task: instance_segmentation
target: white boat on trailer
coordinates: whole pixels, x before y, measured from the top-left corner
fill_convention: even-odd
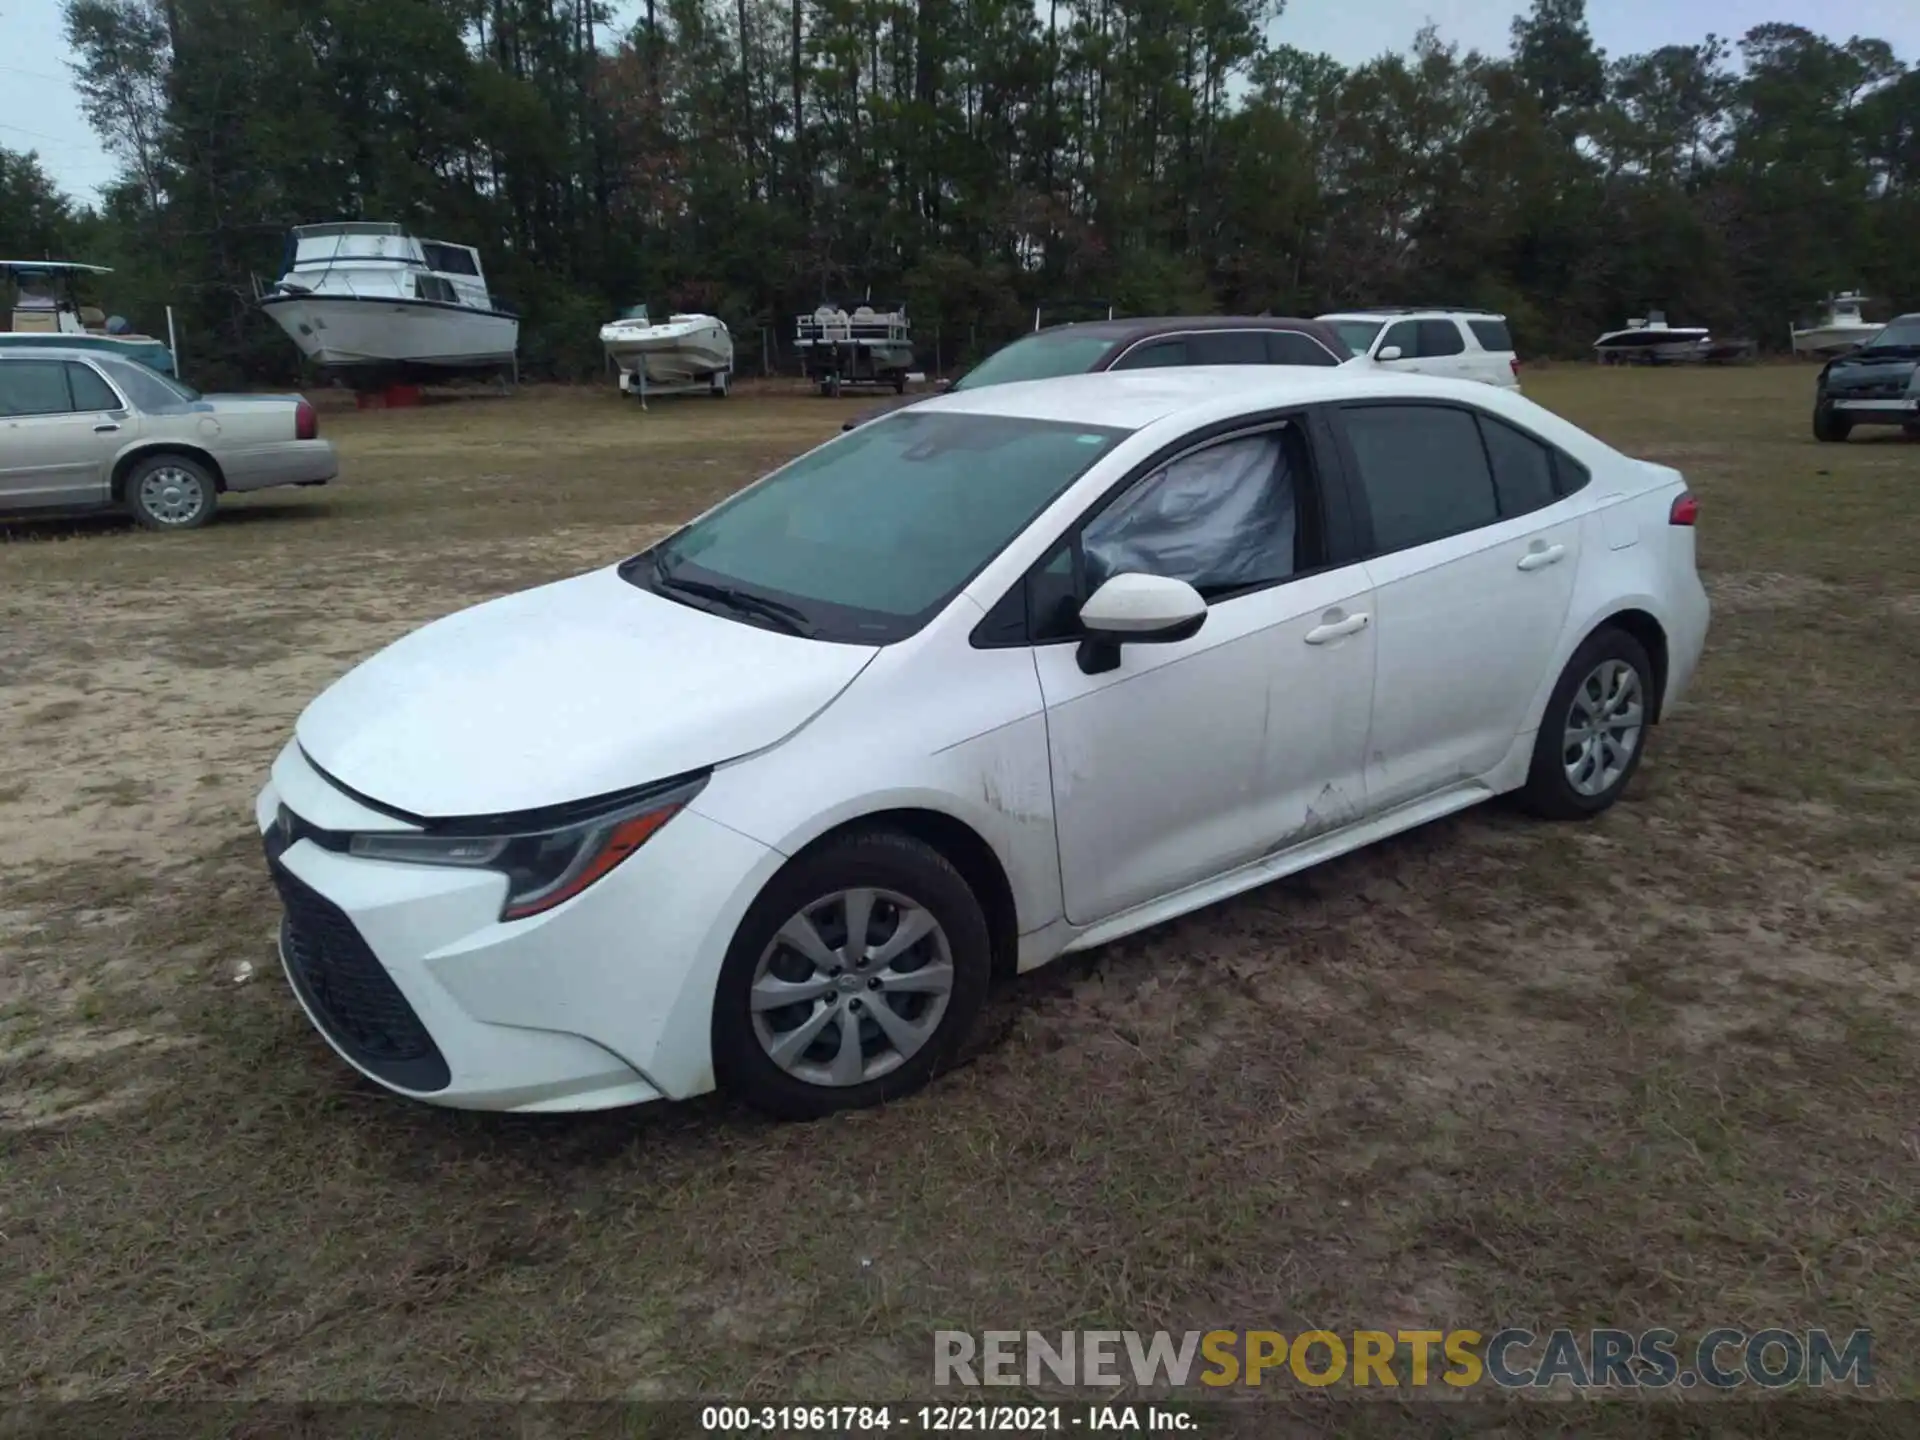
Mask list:
[[[795,342],[805,376],[814,381],[822,395],[837,396],[844,386],[885,386],[903,394],[915,360],[909,321],[903,304],[882,311],[865,302],[850,312],[830,302],[796,318]]]
[[[652,322],[645,306],[636,306],[624,316],[603,326],[599,333],[606,355],[617,368],[621,394],[640,396],[704,391],[721,398],[729,393],[734,364],[734,341],[726,324],[715,316],[697,313],[671,313],[664,322]]]
[[[260,294],[259,304],[324,374],[369,387],[405,380],[444,379],[467,372],[511,372],[517,364],[518,317],[490,294],[478,252],[473,247],[413,237],[396,223],[341,222],[297,227],[290,233],[284,274]]]
[[[1669,325],[1663,312],[1653,310],[1644,318],[1631,319],[1625,328],[1604,334],[1594,343],[1595,354],[1604,364],[1673,364],[1702,360],[1711,346],[1710,331],[1705,327],[1675,327]]]
[[[1884,328],[1881,324],[1866,321],[1863,316],[1863,306],[1869,297],[1850,290],[1833,297],[1828,301],[1819,319],[1813,325],[1791,329],[1791,346],[1795,355],[1830,356],[1851,351],[1875,336]]]

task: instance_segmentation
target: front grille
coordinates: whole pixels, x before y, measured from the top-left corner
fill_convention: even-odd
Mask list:
[[[1888,399],[1900,399],[1907,393],[1907,384],[1903,379],[1894,381],[1863,383],[1837,392],[1837,397],[1843,400]]]
[[[352,1060],[378,1079],[407,1090],[432,1093],[450,1084],[450,1068],[423,1023],[344,911],[292,874],[280,861],[270,841],[268,862],[284,908],[281,937],[289,974],[298,993],[324,1031]]]

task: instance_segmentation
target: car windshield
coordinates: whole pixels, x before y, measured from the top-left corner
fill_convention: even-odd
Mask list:
[[[1904,350],[1920,348],[1920,316],[1903,316],[1889,324],[1862,347],[1871,351],[1890,350]]]
[[[1065,375],[1086,373],[1119,342],[1113,339],[1064,331],[1034,334],[1001,349],[963,376],[953,388],[959,392],[1002,383],[1050,378]]]
[[[914,409],[864,425],[795,460],[619,568],[629,582],[691,605],[820,639],[867,644],[886,644],[914,633],[1049,504],[1128,432],[1041,420]]]
[[[203,399],[201,393],[192,387],[136,361],[117,359],[111,366],[113,377],[125,393],[143,410],[154,411],[171,409]]]
[[[1365,355],[1385,322],[1369,320],[1333,320],[1327,322],[1349,348],[1353,355]]]

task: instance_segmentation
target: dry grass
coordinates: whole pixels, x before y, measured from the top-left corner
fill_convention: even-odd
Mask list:
[[[337,486],[237,501],[204,533],[155,538],[106,521],[0,530],[0,942],[0,1394],[23,1397],[885,1397],[927,1389],[933,1328],[1671,1325],[1873,1326],[1882,1381],[1916,1394],[1920,1324],[1920,1037],[1916,1037],[1920,832],[1920,448],[1889,436],[1822,448],[1807,436],[1808,371],[1763,367],[1714,373],[1545,372],[1532,393],[1631,451],[1684,467],[1705,502],[1701,555],[1718,608],[1707,663],[1624,804],[1592,826],[1543,827],[1494,808],[1471,813],[1029,978],[997,998],[976,1060],[913,1102],[808,1128],[771,1128],[720,1102],[548,1121],[439,1113],[360,1084],[305,1025],[271,961],[274,906],[249,825],[251,794],[305,699],[384,641],[457,606],[604,562],[832,429],[850,405],[785,395],[662,402],[646,417],[602,390],[326,418],[347,472]]]

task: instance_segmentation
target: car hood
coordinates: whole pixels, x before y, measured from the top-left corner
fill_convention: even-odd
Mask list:
[[[850,430],[898,410],[918,404],[940,393],[936,391],[912,396],[899,396],[867,409],[858,412],[843,423],[842,431]]]
[[[774,744],[808,721],[844,689],[876,653],[875,648],[807,640],[688,607],[635,587],[609,568],[480,604],[432,623],[376,653],[313,700],[297,721],[296,738],[312,763],[367,799],[418,817],[493,815],[587,799],[728,760]]]
[[[1888,353],[1857,352],[1836,358],[1828,364],[1821,383],[1832,393],[1860,389],[1879,389],[1890,385],[1904,387],[1920,368],[1920,353],[1902,350]]]

